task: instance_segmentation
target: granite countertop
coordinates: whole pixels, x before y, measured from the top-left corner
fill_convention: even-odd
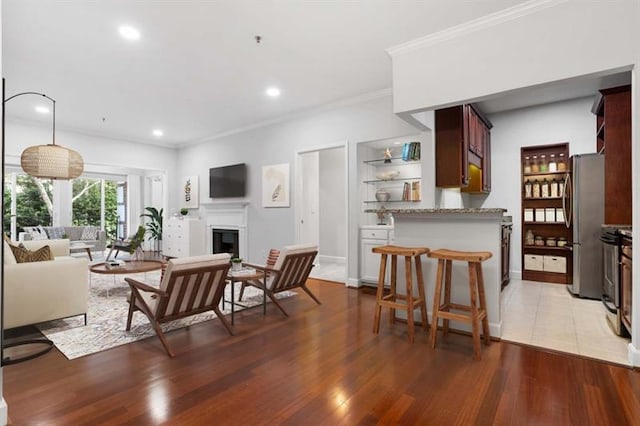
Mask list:
[[[385,212],[395,214],[422,214],[426,213],[441,214],[488,214],[505,213],[508,209],[500,208],[427,208],[425,209],[387,209]],[[364,210],[367,213],[375,213],[379,210],[373,209]]]

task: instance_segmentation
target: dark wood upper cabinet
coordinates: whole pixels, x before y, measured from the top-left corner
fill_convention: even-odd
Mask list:
[[[632,224],[632,194],[631,187],[632,183],[631,166],[631,86],[622,86],[601,91],[592,110],[596,115],[596,149],[605,154],[605,223],[612,224]]]
[[[457,106],[435,111],[436,186],[443,188],[461,188],[462,192],[485,193],[491,191],[490,172],[490,131],[492,124],[473,103]]]

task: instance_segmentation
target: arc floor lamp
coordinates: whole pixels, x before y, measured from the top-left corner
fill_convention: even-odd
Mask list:
[[[25,95],[34,95],[43,97],[52,102],[52,144],[30,146],[21,153],[21,167],[28,174],[35,177],[62,180],[67,180],[75,178],[81,175],[84,169],[83,159],[79,153],[71,149],[55,144],[55,110],[56,100],[42,93],[34,92],[22,92],[6,98],[4,97],[5,89],[5,81],[3,77],[2,84],[2,162],[2,190],[4,195],[5,173],[5,106],[7,102],[17,97]],[[53,342],[45,338],[19,341],[4,345],[2,341],[4,333],[0,329],[0,345],[2,352],[0,359],[2,365],[8,365],[32,359],[48,352],[53,346]],[[37,349],[33,351],[26,351],[26,354],[13,357],[5,356],[4,349],[12,347],[22,346],[25,345],[32,345]],[[4,268],[3,266],[2,283],[0,290],[1,294],[0,317],[4,321]],[[5,247],[3,243],[0,247],[0,255],[4,267]],[[4,216],[2,222],[4,226]]]

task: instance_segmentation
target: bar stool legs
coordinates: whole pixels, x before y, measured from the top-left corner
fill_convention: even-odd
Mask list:
[[[389,325],[395,324],[396,309],[402,309],[407,311],[407,321],[409,342],[414,343],[415,327],[413,315],[415,309],[420,309],[422,325],[426,331],[428,327],[428,322],[426,308],[426,300],[420,255],[430,253],[428,248],[410,248],[391,246],[376,247],[371,251],[381,254],[381,260],[377,288],[373,330],[374,334],[379,334],[380,319],[383,306],[389,307]],[[397,256],[403,256],[405,260],[405,273],[406,295],[397,294]],[[384,297],[384,286],[388,256],[391,256],[390,285],[390,293]],[[418,293],[415,299],[413,292],[412,267],[411,258],[415,259]]]
[[[480,360],[481,356],[480,335],[480,324],[482,324],[482,332],[485,344],[490,344],[490,337],[486,306],[486,298],[484,288],[484,282],[481,263],[493,255],[489,252],[462,252],[442,249],[430,252],[429,257],[438,258],[438,264],[432,316],[431,341],[431,347],[436,348],[438,318],[442,318],[443,322],[442,326],[443,336],[447,335],[449,327],[449,321],[453,320],[471,323],[474,348],[474,359]],[[451,276],[452,260],[468,261],[470,306],[451,303]],[[469,314],[454,313],[450,310],[469,312]],[[443,283],[444,285],[444,302],[441,303],[442,299]]]

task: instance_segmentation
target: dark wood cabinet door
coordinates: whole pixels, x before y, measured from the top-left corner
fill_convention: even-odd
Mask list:
[[[632,183],[631,166],[631,99],[630,86],[603,90],[604,127],[605,181],[605,223],[618,224],[632,224],[632,194],[631,187]]]
[[[436,164],[436,187],[443,188],[460,188],[465,192],[489,192],[491,187],[490,174],[490,127],[486,124],[488,120],[482,118],[472,105],[468,104],[435,111],[435,142]],[[482,171],[481,175],[476,168],[472,183],[469,168],[469,164],[473,164]],[[475,176],[480,176],[480,180]]]
[[[482,128],[483,138],[482,136],[484,150],[482,160],[483,171],[482,176],[483,181],[482,183],[484,192],[491,192],[491,136],[490,131],[487,127],[483,125]]]
[[[630,333],[631,331],[631,322],[632,300],[632,260],[624,256],[623,255],[621,265],[621,314],[622,320]]]

